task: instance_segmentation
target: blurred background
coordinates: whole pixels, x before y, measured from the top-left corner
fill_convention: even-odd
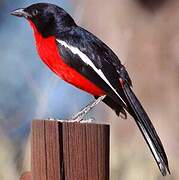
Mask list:
[[[165,178],[167,180],[172,180],[179,179],[179,94],[179,1],[175,0],[85,0],[53,0],[49,1],[43,0],[43,2],[48,2],[56,4],[62,7],[66,10],[75,18],[76,22],[99,37],[111,47],[125,65],[133,81],[134,90],[149,114],[164,145],[168,157],[172,175]],[[30,170],[30,145],[29,140],[30,128],[32,119],[53,117],[51,118],[68,118],[81,109],[85,105],[92,100],[91,96],[65,83],[54,75],[39,59],[36,52],[32,30],[26,21],[9,15],[9,12],[20,7],[25,7],[33,3],[40,2],[37,0],[0,0],[0,108],[0,180],[18,180],[20,174],[25,171]],[[155,180],[159,180],[163,179],[143,139],[132,118],[128,117],[128,120],[123,120],[117,117],[114,112],[101,103],[89,116],[95,117],[100,122],[111,124],[111,180],[142,180],[146,179]]]

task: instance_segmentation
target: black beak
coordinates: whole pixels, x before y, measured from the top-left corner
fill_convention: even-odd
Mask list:
[[[11,12],[11,16],[12,15],[19,17],[23,17],[28,18],[31,16],[29,13],[25,12],[23,8],[22,8],[15,10]]]

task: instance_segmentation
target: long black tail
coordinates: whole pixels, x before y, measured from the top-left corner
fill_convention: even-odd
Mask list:
[[[167,157],[160,139],[156,132],[154,127],[152,123],[142,106],[130,87],[126,82],[123,86],[123,90],[125,95],[128,102],[128,106],[129,106],[128,112],[132,115],[135,120],[136,123],[142,133],[142,134],[150,149],[153,155],[162,174],[164,177],[167,173],[168,172],[170,174]]]

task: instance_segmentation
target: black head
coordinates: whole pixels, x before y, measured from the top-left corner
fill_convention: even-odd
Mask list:
[[[61,32],[70,30],[72,27],[76,26],[76,25],[72,17],[63,9],[55,5],[46,3],[37,3],[39,4],[34,4],[26,8],[22,9],[18,9],[12,12],[11,14],[19,17],[24,17],[33,23],[38,31],[42,34],[43,37],[48,37],[53,35],[57,35]]]

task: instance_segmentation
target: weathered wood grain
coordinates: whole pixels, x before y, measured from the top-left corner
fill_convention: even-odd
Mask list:
[[[109,126],[101,124],[77,123],[63,123],[55,121],[35,120],[32,124],[32,179],[35,180],[109,180]]]

